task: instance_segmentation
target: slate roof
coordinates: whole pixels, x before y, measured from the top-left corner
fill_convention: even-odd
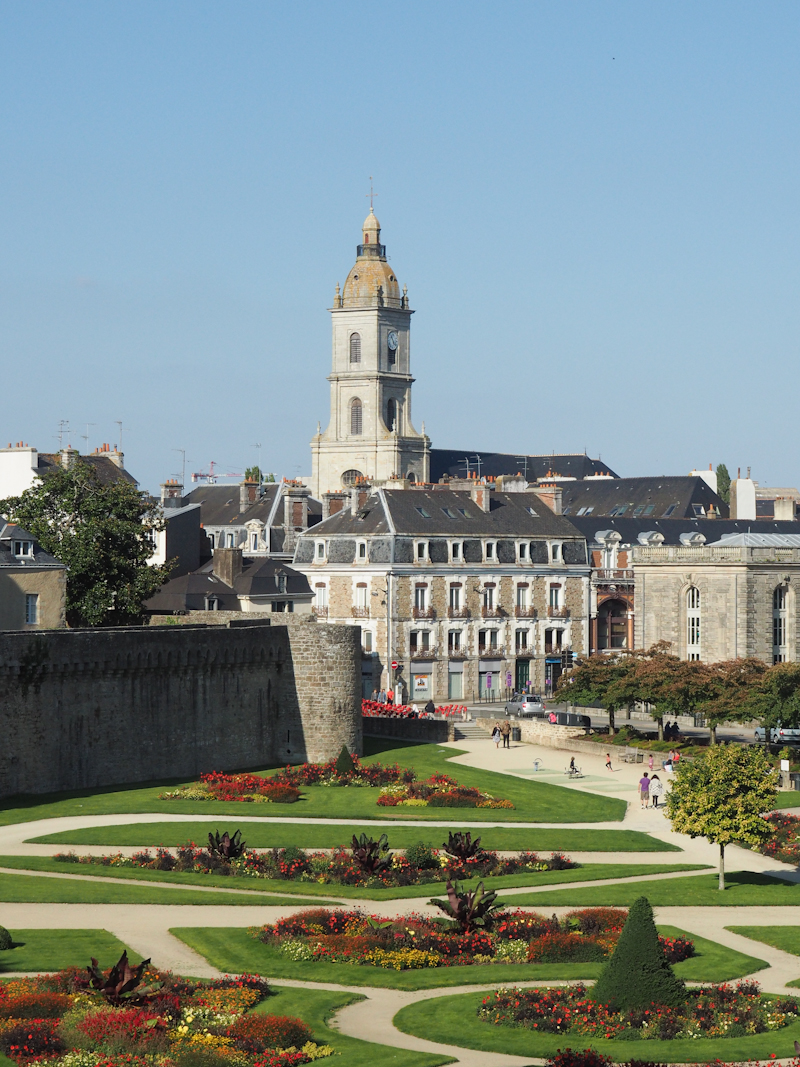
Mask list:
[[[238,483],[234,484],[197,486],[183,497],[184,503],[199,503],[202,507],[202,521],[204,526],[242,526],[251,519],[267,523],[272,509],[280,490],[280,483],[268,483],[265,487],[263,496],[251,505],[243,513],[239,508],[239,496],[240,488]],[[321,520],[321,506],[320,502],[308,497],[308,517],[309,525],[313,525]],[[274,528],[283,526],[283,505],[280,501],[274,517]]]
[[[582,532],[590,545],[596,542],[596,533],[603,530],[614,530],[621,535],[621,545],[639,545],[638,534],[653,531],[663,534],[665,545],[679,545],[681,534],[697,532],[704,534],[707,544],[716,543],[724,536],[742,534],[750,532],[762,534],[800,534],[800,522],[777,522],[772,520],[690,519],[665,519],[592,516],[570,517],[571,524]]]
[[[55,557],[44,551],[32,535],[20,526],[13,524],[6,523],[0,517],[0,568],[23,568],[27,567],[62,569],[66,566]],[[20,558],[13,555],[13,540],[33,541],[33,556]]]
[[[145,608],[150,613],[171,613],[205,609],[206,596],[216,596],[219,601],[219,610],[240,611],[238,596],[267,596],[274,600],[305,596],[310,599],[312,594],[307,578],[281,561],[260,559],[256,557],[243,557],[243,571],[236,579],[232,588],[213,573],[213,561],[209,561],[197,570],[169,581],[152,597],[143,603]],[[277,578],[280,574],[287,578],[285,592],[278,589]]]
[[[423,536],[469,536],[556,537],[570,539],[583,538],[583,534],[567,520],[553,513],[543,501],[533,493],[499,493],[492,490],[490,511],[485,513],[472,501],[470,492],[438,489],[388,490],[370,496],[355,517],[349,508],[330,517],[314,531],[319,535],[349,534],[356,536],[395,532],[402,535]]]
[[[734,546],[800,548],[800,532],[790,533],[778,533],[756,532],[747,531],[743,533],[725,535],[719,540],[711,543],[718,546]],[[785,522],[780,525],[789,525]]]
[[[492,476],[524,474],[529,482],[545,477],[551,472],[566,477],[584,478],[589,475],[608,474],[618,477],[604,461],[592,459],[585,454],[545,455],[529,455],[523,458],[523,453],[506,454],[432,448],[430,452],[430,477],[432,482],[437,482],[446,474],[453,478],[465,478],[467,473],[464,459],[468,456],[470,463],[470,472],[477,472],[476,455],[480,455],[480,476]]]
[[[126,470],[117,466],[107,455],[91,453],[92,454],[78,456],[77,461],[92,468],[101,484],[106,485],[122,481],[135,485],[140,483]],[[40,453],[38,455],[38,471],[41,476],[52,468],[61,466],[61,458],[59,454]]]
[[[693,505],[699,505],[707,513],[711,504],[726,518],[730,509],[700,476],[670,476],[615,479],[594,479],[576,482],[559,482],[563,490],[562,513],[572,520],[582,508],[592,508],[593,517],[610,516],[615,509],[626,507],[624,515],[632,517],[671,518],[695,517]]]

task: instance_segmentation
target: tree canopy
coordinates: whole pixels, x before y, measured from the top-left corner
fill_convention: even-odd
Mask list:
[[[730,490],[731,478],[726,465],[722,463],[716,467],[717,483],[717,492],[721,499],[726,503],[730,503]]]
[[[769,730],[781,723],[786,726],[797,726],[800,722],[800,663],[785,663],[777,663],[765,671],[757,687],[751,689],[742,709],[742,717],[758,719],[765,726],[765,739],[769,739]]]
[[[719,888],[724,889],[724,849],[726,844],[739,841],[756,846],[774,832],[762,815],[773,808],[777,795],[777,773],[761,748],[746,748],[736,744],[712,746],[704,756],[693,760],[684,759],[679,762],[672,786],[666,797],[666,811],[674,830],[696,837],[701,835],[720,847]]]
[[[10,521],[25,528],[44,549],[67,566],[66,616],[69,626],[129,625],[142,621],[143,601],[154,594],[168,578],[171,564],[147,565],[154,549],[154,532],[163,527],[155,503],[150,501],[132,484],[121,480],[103,485],[89,464],[78,462],[69,469],[57,467],[21,495],[0,501],[0,510]]]

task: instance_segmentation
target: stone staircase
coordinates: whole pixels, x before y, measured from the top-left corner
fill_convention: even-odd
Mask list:
[[[456,741],[461,740],[475,740],[479,739],[486,740],[489,736],[489,732],[474,722],[458,722],[454,724],[454,738]]]

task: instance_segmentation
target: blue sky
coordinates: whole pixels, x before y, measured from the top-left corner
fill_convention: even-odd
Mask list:
[[[59,420],[70,420],[76,445],[116,442],[121,419],[126,463],[147,489],[180,472],[184,448],[189,470],[241,471],[261,455],[263,468],[290,476],[310,471],[309,439],[328,413],[331,295],[352,265],[372,173],[388,253],[416,311],[412,324],[413,416],[442,448],[599,454],[622,475],[679,474],[711,462],[751,468],[761,484],[800,484],[796,440],[800,321],[798,250],[800,7],[795,3],[440,3],[56,2],[21,4],[0,1],[0,439],[55,449]]]

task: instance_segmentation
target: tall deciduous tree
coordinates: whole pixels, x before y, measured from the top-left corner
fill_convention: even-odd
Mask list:
[[[777,794],[777,771],[771,766],[762,749],[729,744],[711,747],[703,758],[680,760],[672,787],[666,798],[666,809],[673,829],[693,837],[701,836],[720,846],[719,889],[725,889],[724,860],[724,845],[738,841],[756,845],[774,833],[762,815],[773,808]]]
[[[725,721],[741,721],[754,718],[749,706],[755,694],[759,693],[769,668],[762,661],[752,658],[746,658],[720,662],[708,665],[709,689],[708,698],[702,702],[700,708],[709,726],[711,735],[711,743],[716,744],[717,738],[716,734],[717,726]]]
[[[800,722],[800,663],[778,663],[766,670],[757,688],[753,689],[743,709],[743,717],[758,719],[765,726],[765,746],[769,745],[770,729],[781,723],[788,726],[797,726]]]
[[[55,468],[21,495],[0,502],[0,512],[32,534],[44,549],[67,566],[66,614],[69,626],[86,626],[135,624],[141,620],[143,601],[154,594],[168,578],[171,564],[149,566],[148,561],[154,551],[154,532],[161,528],[161,520],[155,506],[133,484],[122,481],[102,485],[92,468],[78,461],[71,469]]]
[[[557,691],[578,705],[588,705],[601,704],[609,713],[609,731],[612,736],[615,731],[615,712],[634,701],[636,658],[632,653],[622,651],[609,654],[596,654],[580,661],[573,670],[560,676]]]
[[[684,661],[669,653],[669,642],[659,642],[643,653],[638,654],[635,682],[638,699],[652,705],[651,714],[657,723],[659,740],[664,740],[664,716],[691,715],[710,695],[710,678],[708,668],[698,661]]]

